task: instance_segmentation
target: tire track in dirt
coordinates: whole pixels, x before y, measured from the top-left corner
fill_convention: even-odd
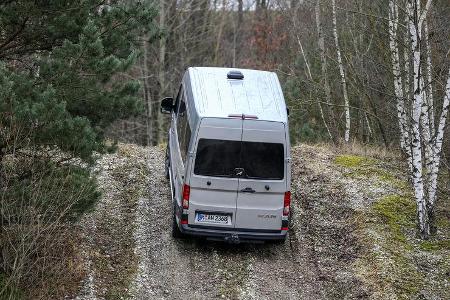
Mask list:
[[[84,242],[80,247],[85,255],[85,264],[88,275],[84,282],[80,292],[76,299],[92,300],[97,299],[108,299],[125,297],[128,293],[130,278],[135,272],[136,266],[136,259],[133,254],[134,240],[131,234],[135,228],[135,213],[136,201],[142,192],[146,175],[144,148],[134,145],[120,145],[117,153],[104,155],[99,159],[95,172],[102,196],[92,213],[85,216],[81,222],[81,226],[84,238]]]
[[[169,185],[164,176],[164,150],[158,147],[143,148],[137,152],[142,155],[146,165],[145,180],[131,183],[145,185],[142,192],[134,194],[134,206],[130,212],[135,218],[127,218],[132,224],[123,228],[123,235],[131,236],[134,241],[133,250],[134,256],[128,257],[137,265],[128,290],[131,299],[307,299],[351,299],[364,298],[367,292],[351,271],[351,263],[358,254],[358,247],[352,236],[351,220],[354,212],[345,202],[345,188],[339,181],[335,181],[333,176],[341,176],[330,168],[332,154],[324,152],[316,153],[318,149],[305,146],[293,148],[293,179],[292,186],[293,196],[291,227],[287,241],[283,244],[245,244],[233,245],[190,238],[178,240],[173,239],[171,235],[172,210]],[[103,189],[108,191],[108,180],[102,180]],[[101,218],[102,214],[94,213],[93,218]],[[104,299],[103,294],[97,294],[97,299]],[[95,275],[105,281],[100,273]],[[114,155],[121,156],[121,151]],[[103,281],[102,286],[109,283]],[[130,173],[136,172],[128,169]]]
[[[309,277],[305,281],[316,281],[314,290],[316,294],[310,299],[366,299],[370,293],[357,278],[351,265],[360,254],[360,246],[354,232],[355,228],[354,221],[357,215],[348,199],[353,195],[347,195],[348,183],[343,180],[342,175],[332,163],[335,154],[326,149],[304,145],[293,149],[293,173],[295,193],[297,200],[296,213],[293,219],[295,227],[299,226],[298,230],[294,230],[295,234],[301,238],[300,247],[305,253],[305,259],[313,268],[315,272],[309,272]],[[301,252],[295,252],[294,256],[301,256]]]
[[[170,191],[168,183],[164,176],[164,168],[163,163],[164,151],[158,148],[151,148],[148,160],[149,172],[150,176],[148,182],[147,199],[140,199],[137,210],[136,251],[139,261],[138,273],[131,287],[132,295],[135,299],[211,299],[217,297],[219,292],[219,283],[221,279],[217,271],[220,267],[221,256],[212,245],[196,240],[176,240],[172,238],[171,233],[172,212]]]
[[[337,199],[343,198],[340,192],[342,187],[330,185],[330,179],[305,165],[304,158],[294,162],[294,172],[300,180],[293,183],[293,189],[296,199],[293,204],[292,226],[288,240],[284,245],[262,244],[249,244],[233,245],[196,239],[174,240],[171,236],[171,204],[168,183],[163,176],[163,151],[159,150],[149,156],[150,180],[147,201],[141,201],[137,212],[143,216],[137,223],[142,232],[137,235],[146,236],[141,242],[137,237],[138,248],[146,249],[138,255],[144,262],[146,275],[136,278],[147,278],[147,283],[138,288],[134,298],[143,299],[150,294],[156,299],[177,299],[181,297],[196,299],[212,299],[216,298],[233,299],[331,299],[342,296],[354,297],[352,290],[360,290],[356,281],[344,266],[352,259],[354,248],[344,249],[345,245],[353,243],[346,236],[348,228],[347,219],[351,217],[351,211]],[[298,157],[302,157],[304,153],[299,153]]]

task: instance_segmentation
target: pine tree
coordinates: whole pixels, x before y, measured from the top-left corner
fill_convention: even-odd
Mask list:
[[[157,29],[153,22],[157,12],[150,1],[81,0],[15,1],[0,1],[0,218],[1,222],[0,289],[0,299],[17,299],[15,291],[22,290],[26,292],[36,284],[36,257],[46,252],[41,247],[53,247],[42,240],[52,240],[63,222],[75,220],[92,207],[99,198],[96,182],[89,167],[95,152],[103,152],[108,149],[105,142],[105,130],[114,121],[137,113],[144,107],[139,98],[139,84],[125,76],[138,57],[142,43],[141,36],[157,38]],[[45,256],[40,261],[53,261],[55,257]]]
[[[104,139],[104,131],[114,120],[127,117],[140,111],[142,104],[138,97],[139,86],[137,82],[116,77],[131,67],[138,56],[141,36],[155,36],[156,30],[153,21],[157,11],[146,1],[107,1],[89,0],[67,1],[63,0],[43,1],[23,1],[4,1],[0,3],[0,145],[0,160],[7,154],[29,147],[45,149],[57,148],[75,157],[89,160],[93,152],[105,150]]]

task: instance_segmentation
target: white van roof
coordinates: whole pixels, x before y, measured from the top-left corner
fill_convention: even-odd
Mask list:
[[[196,118],[211,117],[226,118],[230,115],[250,115],[258,117],[258,120],[275,121],[287,124],[287,113],[286,106],[279,81],[277,75],[272,72],[244,69],[228,68],[192,67],[187,70],[184,82],[191,86],[187,87],[193,98],[195,107],[190,106],[190,111],[196,114]],[[243,79],[228,79],[227,74],[231,71],[238,71],[242,73],[244,77]]]

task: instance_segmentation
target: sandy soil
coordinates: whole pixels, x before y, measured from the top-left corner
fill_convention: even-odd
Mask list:
[[[133,145],[120,145],[118,153],[104,156],[99,162],[98,175],[103,194],[102,199],[95,211],[83,220],[86,241],[83,246],[89,275],[83,283],[77,299],[284,299],[365,299],[374,297],[373,292],[355,272],[355,262],[362,254],[364,250],[356,234],[355,220],[360,212],[372,204],[374,194],[382,194],[388,192],[383,187],[377,186],[372,189],[361,189],[360,182],[345,177],[333,163],[334,154],[324,148],[305,146],[295,147],[292,152],[293,160],[293,212],[288,239],[283,245],[265,244],[242,244],[236,245],[193,239],[174,240],[171,236],[171,203],[168,183],[164,176],[163,164],[164,149],[156,147],[144,148]]]

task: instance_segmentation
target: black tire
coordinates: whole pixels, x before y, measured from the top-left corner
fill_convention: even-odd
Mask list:
[[[165,175],[166,179],[169,179],[170,175],[169,171],[170,165],[169,149],[168,145],[166,149],[165,162]]]
[[[185,237],[184,236],[184,235],[180,230],[176,221],[175,213],[175,209],[173,213],[172,232],[172,237],[177,239]]]

